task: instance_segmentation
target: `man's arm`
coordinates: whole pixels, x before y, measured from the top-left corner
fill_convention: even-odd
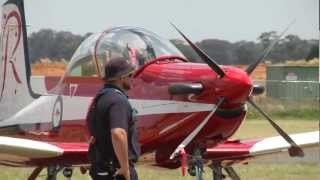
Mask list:
[[[111,131],[113,147],[120,164],[120,170],[123,172],[117,172],[120,174],[124,175],[127,180],[128,180],[130,175],[129,168],[128,151],[128,147],[127,134],[125,130],[121,128],[113,128]]]

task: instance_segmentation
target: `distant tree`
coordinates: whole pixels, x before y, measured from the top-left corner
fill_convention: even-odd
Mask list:
[[[70,59],[72,55],[81,42],[82,40],[82,36],[71,34],[73,33],[62,31],[56,33],[56,38],[54,42],[52,43],[57,47],[55,48],[54,49],[54,58],[56,59],[60,59],[64,58],[66,59]]]
[[[32,33],[28,38],[29,48],[31,61],[34,62],[42,58],[49,58],[53,60],[60,59],[65,59],[69,60],[76,49],[79,45],[83,39],[83,37],[79,35],[75,35],[69,32],[63,31],[57,32],[53,30],[49,29],[41,29],[40,31]]]
[[[92,35],[94,33],[91,32],[89,32],[85,34],[82,38],[82,40],[83,40]]]
[[[297,60],[306,58],[306,57],[309,52],[311,48],[311,44],[306,40],[303,40],[298,37],[300,36],[290,34],[284,37],[285,38],[280,39],[270,52],[267,57],[267,59],[268,59],[275,63],[279,62],[283,62],[285,60]],[[259,45],[265,49],[278,37],[277,33],[275,31],[271,31],[269,32],[265,32],[261,34],[258,38],[259,42]]]
[[[263,47],[263,48],[267,48],[272,42],[273,40],[277,38],[277,34],[276,31],[272,31],[268,32],[264,32],[257,38],[260,43]]]
[[[263,54],[263,50],[269,46],[278,36],[275,31],[263,32],[258,38],[258,42],[238,41],[240,42],[232,43],[224,40],[212,39],[205,39],[195,44],[198,46],[212,58],[220,64],[249,64]],[[89,37],[93,33],[88,33],[82,36],[73,34],[71,32],[61,31],[55,31],[51,29],[41,29],[40,31],[32,33],[28,38],[30,57],[33,63],[34,62],[42,58],[49,58],[53,60],[57,60],[64,59],[69,60],[76,49],[85,38]],[[289,34],[280,40],[268,55],[266,59],[270,60],[275,63],[287,60],[295,60],[307,58],[308,60],[319,56],[319,47],[318,40],[304,40],[295,35]],[[195,52],[185,41],[177,39],[172,39],[171,42],[184,54],[186,58],[193,62],[197,62],[204,63]]]
[[[212,39],[208,39],[195,43],[203,50],[212,58],[218,63],[221,64],[235,64],[237,61],[238,63],[238,58],[235,53],[235,49],[232,43],[229,42],[224,40]]]
[[[30,57],[32,61],[33,62],[38,59],[52,56],[51,52],[50,51],[52,47],[51,46],[50,42],[53,42],[54,38],[54,31],[50,29],[42,29],[41,31],[35,32],[30,35],[28,39],[29,45],[29,51]]]
[[[261,49],[256,43],[249,41],[240,41],[235,43],[234,42],[235,49],[235,53],[237,57],[238,61],[237,60],[236,64],[249,64],[257,59],[259,54],[262,50]]]
[[[200,58],[190,46],[183,41],[178,39],[171,39],[173,40],[169,40],[182,52],[180,53],[183,53],[186,58],[192,62],[196,62],[203,63],[203,62]]]
[[[310,60],[314,58],[319,58],[319,44],[314,44],[311,49],[306,59],[306,60]]]
[[[296,35],[287,35],[284,39],[284,44],[283,42],[284,48],[283,50],[286,54],[287,55],[281,58],[285,59],[305,59],[308,54],[311,48],[311,44],[309,44],[307,40],[303,40],[301,39]]]

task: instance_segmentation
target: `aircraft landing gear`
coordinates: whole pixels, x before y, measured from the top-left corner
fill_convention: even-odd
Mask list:
[[[204,161],[201,150],[199,148],[195,148],[197,149],[194,149],[193,153],[188,161],[188,171],[189,175],[197,177],[196,178],[196,180],[203,180],[204,166],[205,161]],[[223,167],[220,162],[215,162],[211,164],[210,167],[212,170],[212,176],[213,180],[222,180],[226,178],[226,174],[225,176],[222,172],[222,169],[226,170],[224,171],[228,174],[227,176],[233,180],[240,180],[240,178],[234,169],[230,166]]]
[[[210,168],[212,169],[213,180],[221,180],[225,177],[224,176],[222,173],[222,167],[220,163],[213,163]]]
[[[32,173],[28,178],[28,180],[35,180],[38,176],[42,170],[44,168],[42,167],[38,167],[34,169]]]
[[[69,167],[65,167],[56,165],[51,165],[47,167],[47,180],[55,180],[57,179],[57,175],[62,169],[64,177],[68,180],[72,180],[71,179],[73,173],[73,169]],[[36,180],[36,178],[37,178],[44,167],[37,167],[37,169],[36,167],[30,176],[29,176],[28,180]]]
[[[73,169],[69,167],[64,167],[56,165],[51,165],[53,166],[48,166],[47,171],[48,172],[47,176],[47,180],[56,180],[57,178],[57,174],[62,170],[63,170],[63,174],[64,176],[67,180],[71,180],[72,175],[73,173]]]
[[[226,167],[224,168],[227,173],[228,173],[229,177],[233,180],[240,180],[240,178],[236,172],[233,167]]]
[[[48,165],[47,172],[47,180],[55,180],[58,178],[56,178],[58,173],[63,169],[63,167],[56,165],[50,165],[49,167]]]
[[[203,165],[204,161],[202,157],[202,155],[200,149],[195,149],[192,156],[191,157],[190,161],[188,163],[188,172],[191,176],[195,176],[196,178],[196,180],[203,180],[202,176],[204,171],[203,169]]]
[[[64,167],[63,174],[66,178],[67,180],[71,180],[71,178],[73,173],[73,169],[69,167],[66,167],[65,169]]]
[[[217,162],[218,163],[213,163],[210,167],[212,170],[213,180],[220,180],[225,179],[226,176],[222,173],[222,168],[221,163]],[[233,168],[234,167],[229,166],[227,167],[223,167],[223,168],[227,173],[229,177],[233,180],[240,180],[240,178],[236,172]]]

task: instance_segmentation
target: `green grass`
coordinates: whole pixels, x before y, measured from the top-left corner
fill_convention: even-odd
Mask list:
[[[246,139],[261,138],[271,136],[278,136],[278,134],[272,127],[267,120],[263,119],[260,119],[256,120],[245,120],[238,131],[237,132],[232,138],[237,139]],[[319,130],[319,120],[315,119],[308,120],[308,121],[296,119],[289,119],[285,120],[274,120],[280,127],[288,133],[297,133],[311,131]]]
[[[308,120],[312,120],[320,117],[320,112],[319,108],[315,108],[293,108],[286,110],[281,110],[283,109],[277,110],[267,111],[263,110],[273,119],[278,119],[282,120],[293,119]],[[254,119],[260,119],[264,118],[258,111],[250,107],[249,106],[249,110],[247,114],[247,119],[251,120]]]
[[[298,180],[302,179],[307,180],[316,180],[320,178],[319,164],[311,163],[292,163],[288,164],[260,164],[236,165],[234,168],[240,177],[244,180],[249,180],[253,179],[258,180]],[[147,167],[143,167],[139,166],[137,169],[140,180],[194,180],[195,178],[191,176],[187,175],[186,177],[181,176],[180,169],[174,170],[155,170]],[[26,179],[30,174],[32,169],[26,168],[13,168],[1,167],[1,171],[0,176],[1,180],[17,180]],[[74,180],[86,180],[90,179],[88,175],[82,175],[77,168],[75,169],[73,177]],[[211,170],[212,169],[205,167],[204,180],[212,180]],[[43,171],[38,179],[41,180],[46,180],[45,171]],[[60,172],[57,180],[64,179]]]
[[[307,180],[316,180],[320,178],[319,173],[319,167],[315,164],[311,164],[305,163],[307,164],[296,164],[266,165],[264,164],[260,165],[252,164],[244,166],[239,165],[234,167],[236,171],[243,180],[252,180],[250,179],[259,180],[298,180],[302,179]],[[152,179],[161,180],[194,180],[195,178],[191,176],[182,177],[180,171],[181,170],[167,171],[158,171],[152,170],[145,168],[140,168],[139,171],[140,178],[143,180],[154,180]],[[212,178],[211,169],[206,167],[204,176],[204,180],[211,180]]]
[[[255,101],[263,111],[265,111],[272,119],[285,120],[289,119],[310,120],[319,119],[320,115],[320,106],[319,102],[315,101],[282,101],[263,97],[265,98],[256,98]],[[248,105],[248,108],[247,119],[251,120],[252,119],[261,119],[263,118],[260,113],[256,110],[250,105]]]
[[[320,179],[319,164],[310,162],[289,162],[287,163],[270,163],[260,164],[254,163],[246,165],[236,165],[234,168],[242,179],[247,180],[255,179],[256,180],[279,180],[277,179],[290,180],[300,179],[313,180]],[[261,120],[250,120],[243,123],[239,131],[235,134],[233,138],[259,138],[276,135],[278,134],[270,127],[267,121]],[[154,168],[147,167],[143,165],[139,165],[137,169],[139,174],[140,180],[191,180],[196,178],[190,176],[184,177],[181,176],[180,169],[172,170],[158,170]],[[301,132],[319,130],[319,120],[315,119],[307,121],[302,121],[298,119],[294,120],[288,120],[284,121],[277,121],[278,124],[289,133]],[[0,167],[0,180],[16,180],[27,179],[33,169],[27,168],[20,168]],[[88,175],[81,175],[78,168],[76,168],[74,174],[73,179],[78,180],[85,180],[90,179]],[[212,179],[211,170],[206,167],[204,176],[204,180]],[[40,180],[45,180],[46,171],[44,169],[41,175]],[[64,179],[60,172],[58,179]]]

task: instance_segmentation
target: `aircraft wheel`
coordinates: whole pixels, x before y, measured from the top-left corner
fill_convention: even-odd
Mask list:
[[[195,166],[191,166],[188,168],[188,172],[190,176],[196,176],[196,171]]]
[[[64,178],[65,176],[67,180],[71,180],[71,178],[73,173],[73,169],[68,167],[67,167],[65,168],[64,168],[63,172]]]
[[[56,175],[48,175],[47,180],[56,180]]]
[[[59,130],[62,119],[63,111],[63,104],[62,97],[59,95],[56,100],[54,104],[51,118],[52,126],[52,131],[57,132]]]
[[[58,166],[54,165],[50,165],[52,166],[48,166],[47,171],[47,180],[56,180],[57,178],[57,174],[62,168]]]

